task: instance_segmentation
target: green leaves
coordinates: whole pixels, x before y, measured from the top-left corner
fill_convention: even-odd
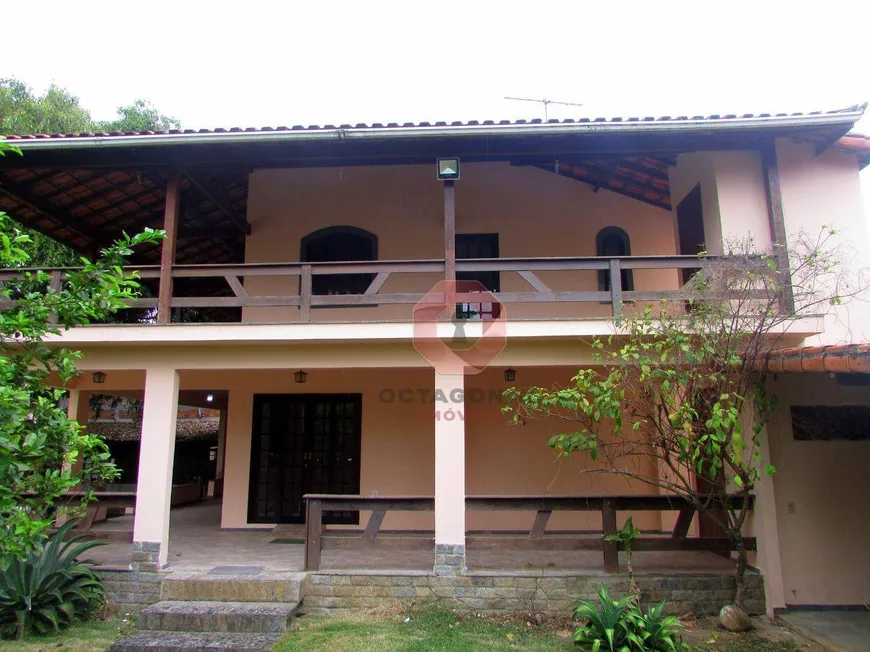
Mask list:
[[[665,604],[664,600],[643,612],[637,605],[637,595],[630,595],[615,601],[609,594],[606,587],[602,585],[598,592],[598,603],[582,599],[575,608],[573,614],[575,619],[585,622],[574,631],[573,638],[575,643],[589,646],[591,650],[602,650],[624,652],[653,652],[664,651],[673,652],[678,648],[683,648],[679,634],[680,625],[675,617],[663,615]]]
[[[62,400],[65,393],[53,385],[69,383],[76,375],[75,361],[81,356],[78,352],[46,344],[45,337],[65,329],[105,319],[137,294],[137,274],[122,270],[124,259],[137,246],[159,242],[164,234],[150,229],[133,237],[125,236],[119,243],[104,250],[101,258],[69,273],[57,289],[48,286],[49,276],[42,272],[26,272],[18,279],[0,283],[0,296],[12,301],[10,307],[0,309],[0,560],[24,557],[38,545],[51,521],[55,504],[63,493],[78,484],[112,480],[118,471],[110,461],[107,448],[101,440],[85,433],[77,423],[68,419]],[[28,256],[18,246],[25,237],[0,213],[0,267],[24,267]],[[81,471],[73,473],[63,468],[74,461],[82,461]]]
[[[81,536],[68,538],[75,521],[68,521],[45,543],[38,543],[22,558],[6,557],[0,577],[0,633],[5,637],[21,639],[27,631],[39,634],[66,628],[77,618],[87,618],[103,604],[102,582],[90,568],[90,562],[78,562],[78,557],[88,550],[106,543],[97,541],[81,542]]]

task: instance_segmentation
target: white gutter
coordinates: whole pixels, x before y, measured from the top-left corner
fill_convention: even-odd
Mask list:
[[[635,134],[661,132],[668,133],[746,130],[837,125],[852,125],[863,116],[863,111],[814,115],[755,117],[750,118],[666,120],[606,122],[540,123],[532,124],[387,127],[291,129],[279,131],[245,131],[241,132],[162,134],[122,136],[98,136],[21,139],[5,139],[8,143],[24,150],[53,149],[75,149],[135,146],[139,147],[187,144],[202,144],[243,142],[247,143],[342,140],[392,140],[443,137],[580,135],[603,133],[628,133]]]

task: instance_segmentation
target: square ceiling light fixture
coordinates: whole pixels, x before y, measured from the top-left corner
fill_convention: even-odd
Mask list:
[[[439,158],[437,161],[437,179],[444,181],[452,181],[460,179],[460,162],[458,158]]]

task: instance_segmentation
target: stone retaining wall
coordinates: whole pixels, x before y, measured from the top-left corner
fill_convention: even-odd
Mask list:
[[[145,572],[130,570],[106,570],[100,569],[95,572],[102,578],[108,604],[113,611],[137,614],[142,609],[159,601],[162,579],[167,573],[151,572]]]
[[[325,614],[388,607],[408,608],[413,603],[439,602],[449,608],[470,612],[520,612],[556,615],[569,613],[579,599],[595,599],[599,586],[605,584],[613,596],[625,596],[630,588],[626,576],[530,576],[483,573],[449,576],[404,572],[355,572],[351,574],[330,573],[309,573],[302,609],[307,614]],[[735,585],[732,577],[715,575],[658,575],[636,577],[644,605],[667,600],[667,612],[678,615],[693,612],[699,615],[715,614],[734,597]],[[747,591],[746,609],[753,614],[765,613],[763,579],[756,573],[746,573]]]

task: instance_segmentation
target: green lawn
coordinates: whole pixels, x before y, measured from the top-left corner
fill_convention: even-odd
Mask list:
[[[551,625],[543,627],[533,626],[523,621],[497,622],[435,609],[424,609],[414,613],[407,623],[403,622],[405,615],[362,614],[350,616],[320,617],[305,616],[296,620],[296,629],[284,636],[274,649],[278,652],[481,652],[503,651],[548,652],[579,650],[570,639],[570,629],[559,629]],[[106,619],[76,624],[73,628],[62,633],[43,637],[29,637],[23,642],[0,640],[0,652],[53,652],[59,649],[71,652],[105,652],[113,642],[119,639],[120,616]],[[764,640],[755,633],[744,635],[715,634],[707,628],[688,632],[694,652],[797,652],[803,648],[789,640]],[[126,626],[124,636],[133,633]]]
[[[76,624],[71,628],[60,633],[39,637],[28,637],[21,641],[0,640],[0,652],[44,652],[62,650],[69,652],[94,652],[108,650],[109,646],[121,637],[118,631],[121,624],[121,618],[112,616],[104,620],[95,620]]]
[[[413,614],[407,624],[401,616],[378,618],[369,616],[333,617],[304,617],[297,620],[299,629],[285,636],[275,648],[276,652],[439,652],[452,652],[510,650],[523,650],[527,652],[555,652],[575,649],[569,638],[559,638],[556,633],[529,626],[522,622],[509,625],[498,624],[468,616],[457,616],[446,611],[426,610]]]

